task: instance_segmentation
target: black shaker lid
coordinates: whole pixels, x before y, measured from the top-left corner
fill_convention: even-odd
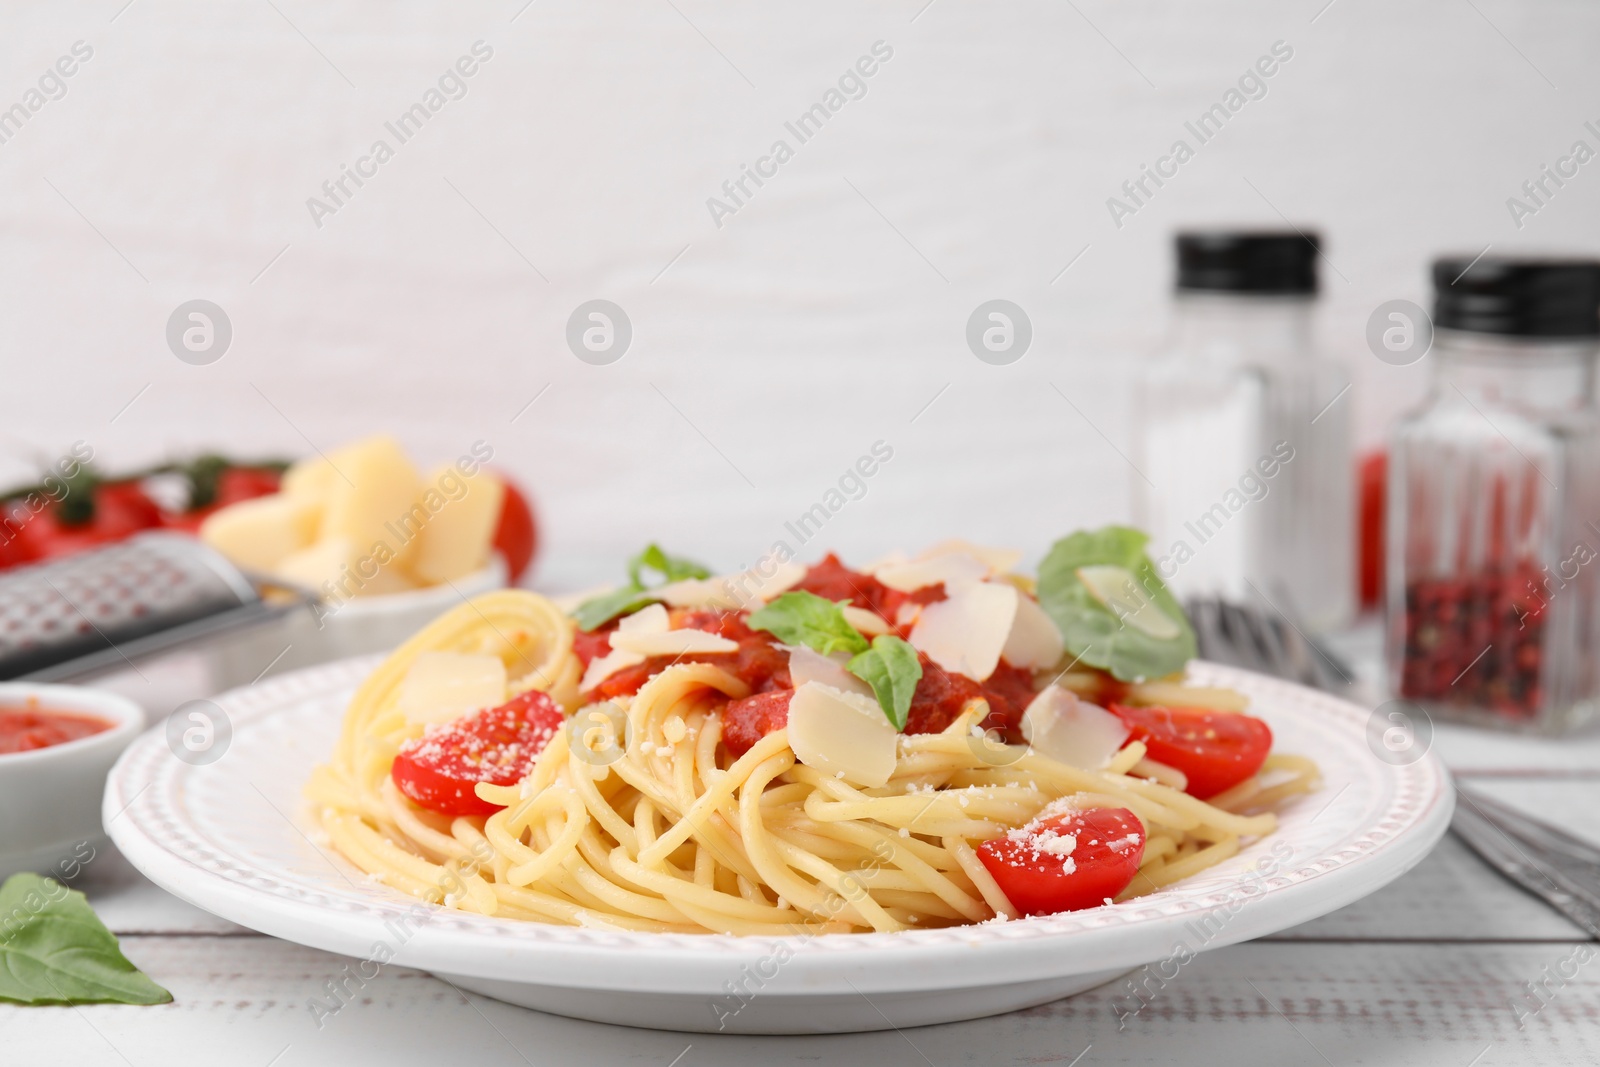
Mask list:
[[[1318,292],[1316,262],[1321,239],[1315,231],[1303,233],[1292,231],[1185,231],[1175,236],[1178,290],[1270,295],[1308,295]]]
[[[1544,258],[1446,256],[1435,260],[1432,271],[1435,294],[1434,327],[1504,335],[1548,337],[1600,337],[1600,260]]]

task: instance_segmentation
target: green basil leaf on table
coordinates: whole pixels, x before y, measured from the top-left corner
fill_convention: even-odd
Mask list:
[[[57,1003],[117,1003],[143,1005],[167,1003],[174,998],[122,956],[116,938],[92,911],[84,895],[46,877],[24,873],[11,876],[0,888],[0,1000],[32,1004]]]

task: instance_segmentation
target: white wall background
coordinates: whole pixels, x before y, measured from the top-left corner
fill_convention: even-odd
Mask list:
[[[876,439],[890,441],[896,456],[820,539],[859,555],[956,533],[1039,551],[1066,528],[1126,517],[1128,471],[1103,434],[1124,448],[1126,373],[1163,328],[1174,227],[1219,222],[1316,224],[1326,237],[1323,340],[1357,367],[1360,434],[1368,442],[1420,391],[1428,369],[1382,366],[1361,341],[1368,312],[1392,296],[1426,302],[1426,260],[1438,250],[1600,249],[1600,163],[1591,164],[1519,232],[1504,200],[1600,122],[1600,7],[1580,1],[1436,0],[1401,5],[1358,0],[1205,3],[727,3],[716,0],[425,4],[103,1],[0,6],[0,109],[18,101],[80,39],[95,55],[0,151],[0,468],[7,482],[81,437],[112,469],[217,444],[237,454],[298,453],[387,428],[424,460],[448,459],[480,437],[536,492],[546,530],[542,584],[567,587],[612,576],[619,558],[653,537],[722,566],[752,561]],[[1104,202],[1280,39],[1295,55],[1228,127],[1118,231]],[[880,39],[895,57],[748,205],[717,229],[704,203]],[[495,52],[455,100],[319,230],[304,204],[480,38]],[[968,313],[992,296],[1019,302],[1035,322],[1033,350],[1009,368],[979,364],[962,339]],[[635,326],[632,350],[608,368],[581,364],[563,343],[569,312],[596,296],[622,304]],[[168,314],[196,296],[222,304],[235,327],[231,350],[210,367],[180,363],[163,341]]]

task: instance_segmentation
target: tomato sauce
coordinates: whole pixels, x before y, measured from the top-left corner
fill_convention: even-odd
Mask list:
[[[739,644],[736,652],[648,658],[645,662],[613,673],[583,697],[593,702],[636,693],[650,678],[674,663],[713,663],[735,674],[751,687],[751,696],[730,702],[724,713],[724,742],[735,755],[742,755],[766,734],[786,726],[792,683],[788,671],[788,654],[771,634],[749,629],[743,613],[731,610],[678,608],[668,611],[671,629],[692,628],[718,634]],[[920,654],[923,673],[914,693],[905,733],[939,733],[951,724],[972,699],[985,699],[991,710],[982,727],[1000,731],[1008,741],[1019,742],[1022,714],[1035,695],[1032,673],[1002,661],[983,683],[947,671]],[[848,568],[832,553],[810,568],[795,589],[875,612],[892,624],[902,604],[931,604],[947,597],[942,584],[923,588],[909,594],[890,589],[873,577]],[[577,632],[573,649],[584,666],[609,652],[609,637],[618,624],[614,621],[591,633]],[[903,638],[910,627],[896,627]]]
[[[88,715],[31,708],[0,709],[0,755],[32,751],[76,740],[109,730],[116,724],[111,721]]]
[[[669,624],[672,629],[696,629],[716,634],[738,643],[736,652],[650,657],[643,663],[613,673],[584,696],[591,700],[602,700],[634,694],[653,676],[674,663],[709,663],[722,667],[745,681],[755,693],[791,688],[787,655],[770,633],[749,630],[740,611],[678,608],[669,611]],[[591,660],[609,652],[609,638],[617,624],[611,623],[591,633],[578,632],[573,649],[586,669]]]
[[[796,590],[808,592],[834,602],[847,601],[853,606],[873,611],[888,622],[894,625],[899,608],[905,603],[928,604],[947,598],[942,583],[906,593],[888,588],[872,576],[849,569],[831,552],[823,560],[809,568],[804,578],[795,586]]]

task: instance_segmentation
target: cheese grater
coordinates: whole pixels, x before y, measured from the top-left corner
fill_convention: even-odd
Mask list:
[[[62,681],[90,676],[215,636],[258,625],[304,608],[313,598],[301,592],[286,600],[264,598],[258,584],[218,553],[189,535],[155,531],[54,561],[0,571],[0,680]]]

